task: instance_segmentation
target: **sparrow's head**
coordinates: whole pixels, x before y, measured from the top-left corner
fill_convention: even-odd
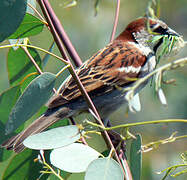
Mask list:
[[[162,43],[163,42],[163,38],[161,37],[168,37],[169,40],[170,36],[174,36],[179,37],[178,33],[175,32],[175,31],[168,27],[169,26],[162,21],[161,20],[143,17],[143,18],[136,19],[136,20],[132,22],[126,27],[125,31],[118,36],[117,40],[121,40],[135,42],[140,44],[144,46],[149,46],[152,50],[156,52],[159,47]],[[161,38],[158,40],[157,41],[153,40],[156,36]]]

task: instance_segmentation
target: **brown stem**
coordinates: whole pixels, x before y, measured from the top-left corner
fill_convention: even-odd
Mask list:
[[[66,60],[68,59],[68,57],[66,53],[63,45],[55,29],[50,17],[46,8],[43,0],[38,0],[38,2],[45,18],[48,24],[50,30],[55,42],[56,43],[59,50],[63,58]]]
[[[43,73],[38,65],[35,61],[34,59],[29,52],[26,47],[21,47],[23,50],[27,55],[35,67],[39,74],[42,74]]]
[[[60,22],[53,11],[48,1],[49,0],[38,0],[39,3],[45,16],[48,23],[52,31],[51,31],[54,37],[55,42],[60,40],[59,44],[61,44],[61,40],[62,40],[67,49],[68,53],[69,53],[73,60],[77,58],[78,59],[71,48],[72,48],[72,43],[70,46],[70,41],[60,23]],[[85,89],[82,84],[71,63],[69,59],[67,58],[65,58],[70,64],[71,67],[69,69],[70,73],[77,83],[78,87],[81,92],[87,103],[89,108],[92,109],[98,120],[99,124],[104,127],[104,126],[100,117],[93,103]],[[106,137],[111,148],[114,149],[115,155],[115,156],[121,167],[123,167],[117,153],[107,132],[107,131],[104,130],[104,134]],[[78,61],[76,61],[76,64],[78,64]],[[60,50],[61,53],[61,49],[58,50]],[[60,39],[59,37],[60,35]],[[59,46],[57,47],[59,48]],[[124,173],[125,175],[125,172]]]
[[[111,43],[113,41],[115,36],[117,27],[119,15],[120,5],[120,0],[117,0],[117,4],[116,9],[114,23],[113,28],[110,41]]]
[[[79,56],[71,42],[67,35],[58,18],[54,12],[51,6],[48,1],[49,0],[45,0],[43,1],[50,17],[52,22],[53,22],[54,27],[61,40],[66,48],[68,53],[74,62],[78,67],[81,66],[82,62]]]

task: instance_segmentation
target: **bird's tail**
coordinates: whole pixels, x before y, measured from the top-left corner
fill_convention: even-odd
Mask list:
[[[67,110],[65,107],[63,112],[62,110],[61,113],[55,112],[50,112],[48,111],[37,119],[23,131],[17,135],[12,137],[3,143],[4,144],[0,145],[8,150],[13,150],[17,153],[18,153],[24,150],[25,146],[23,145],[23,141],[29,136],[34,134],[39,133],[43,131],[51,125],[55,123],[57,121],[61,119],[62,119],[68,115]]]

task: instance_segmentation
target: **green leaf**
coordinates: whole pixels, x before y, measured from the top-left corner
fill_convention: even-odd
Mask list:
[[[37,157],[38,152],[34,152],[30,150],[25,150],[25,151],[19,154],[12,156],[13,157],[9,160],[9,164],[6,167],[6,169],[2,176],[2,179],[5,180],[10,180],[27,179],[37,179],[40,175],[40,170],[42,170],[42,166],[39,164],[34,162],[33,159],[33,158]]]
[[[16,51],[11,48],[10,48],[8,53],[7,60],[7,64],[9,81],[11,85],[15,85],[21,82],[24,78],[26,76],[31,73],[36,72],[36,69],[33,64],[25,53],[23,49],[19,48]],[[35,49],[31,48],[28,48],[28,50],[31,55],[35,60],[35,61],[41,68],[41,59],[38,53]],[[32,77],[31,81],[33,79]]]
[[[154,43],[158,41],[162,38],[163,38],[163,35],[157,35],[153,37],[151,41],[150,39],[151,43]]]
[[[0,42],[2,42],[4,40],[13,33],[14,33],[21,23],[24,17],[26,10],[26,1],[24,0],[13,0],[15,1],[7,0],[1,0],[0,7]]]
[[[95,0],[94,6],[95,10],[95,16],[97,16],[99,10],[99,6],[100,0]]]
[[[12,35],[7,38],[10,39],[16,39],[23,38],[39,34],[42,31],[44,26],[43,22],[38,18],[32,15],[27,13],[24,18],[21,24],[17,30]]]
[[[6,126],[6,134],[8,134],[16,129],[22,124],[36,113],[42,105],[44,105],[51,95],[55,83],[56,77],[54,74],[46,72],[34,79],[25,90],[16,103],[11,112],[8,122]]]
[[[58,171],[58,172],[61,178],[62,176],[63,180],[69,180],[70,178],[69,177],[73,174],[65,171],[60,170],[62,171]],[[46,179],[44,180],[59,180],[59,177],[55,176],[57,175],[52,174]],[[58,168],[58,170],[59,170],[59,169]]]
[[[20,85],[16,85],[18,86],[15,86],[5,91],[1,94],[0,95],[0,138],[1,136],[0,141],[0,145],[7,137],[3,134],[5,134],[5,124],[7,121],[12,108],[15,104],[18,98],[21,94],[20,87]],[[0,157],[3,157],[2,154],[1,150],[0,153]]]
[[[132,144],[131,142],[130,155],[130,167],[133,178],[133,180],[140,180],[141,176],[142,160],[141,143],[141,137],[140,135],[136,135],[136,139],[133,139]]]
[[[43,67],[45,67],[48,61],[51,56],[52,55],[46,54],[44,57],[42,63],[43,61]],[[47,51],[52,52],[54,48],[55,42],[53,40],[53,42],[49,48],[49,50]]]
[[[15,85],[17,86],[12,87],[9,89],[5,91],[1,94],[0,95],[0,120],[2,123],[6,123],[7,120],[12,108],[15,104],[18,98],[21,94],[20,87],[20,85]]]
[[[65,171],[70,172],[77,173],[86,171],[86,169],[91,162],[96,159],[97,159],[100,154],[97,151],[90,147],[86,145],[78,143],[74,143],[72,144],[61,148],[55,149],[51,152],[50,158],[51,164],[60,169]]]
[[[60,127],[52,129],[49,130],[41,133],[30,136],[26,139],[24,140],[23,144],[27,147],[31,149],[42,150],[53,149],[65,146],[73,143],[80,139],[81,136],[80,135],[79,129],[77,126],[73,125],[69,125],[69,126]]]
[[[120,166],[116,161],[111,158],[100,158],[91,162],[88,167],[86,171],[85,178],[84,180],[94,180],[98,179],[107,180],[124,180],[124,175],[122,170]]]

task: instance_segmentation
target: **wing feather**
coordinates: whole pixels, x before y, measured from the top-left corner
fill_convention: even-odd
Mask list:
[[[145,64],[147,60],[146,56],[141,53],[141,50],[136,48],[132,43],[130,44],[126,42],[117,40],[107,46],[101,50],[84,63],[80,68],[76,71],[83,85],[88,93],[97,95],[101,95],[107,92],[111,91],[117,86],[122,87],[128,84],[133,82],[139,75],[141,70],[140,66],[141,67]],[[81,93],[78,88],[75,80],[71,77],[61,88],[58,95],[53,98],[49,104],[49,108],[60,106],[81,96]]]

